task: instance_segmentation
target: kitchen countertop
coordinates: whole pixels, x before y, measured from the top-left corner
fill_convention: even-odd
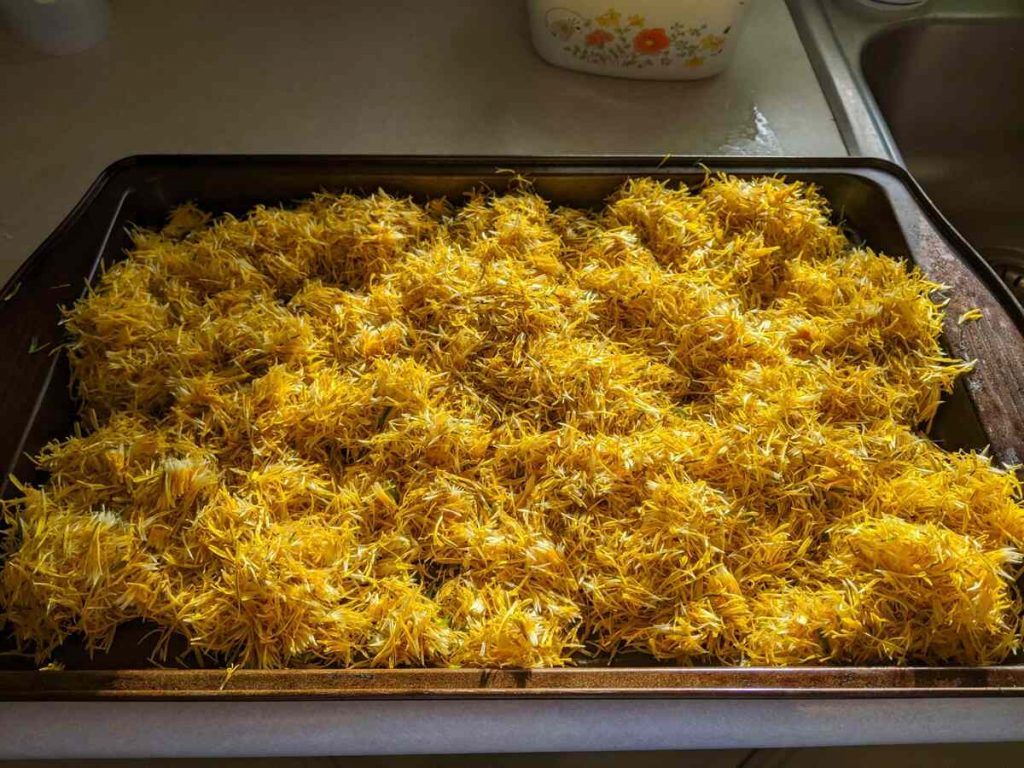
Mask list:
[[[645,82],[594,77],[552,67],[532,53],[523,3],[513,0],[347,0],[308,0],[293,4],[256,0],[182,0],[170,5],[151,0],[116,0],[110,37],[91,51],[56,59],[32,52],[0,29],[0,146],[0,282],[4,281],[57,224],[107,164],[127,155],[143,153],[630,154],[727,155],[845,156],[846,150],[783,0],[756,0],[733,66],[714,80],[691,82]],[[977,699],[761,700],[360,701],[0,703],[0,758],[232,756],[709,748],[1003,740],[1020,736],[1024,698]]]
[[[61,59],[36,54],[0,30],[0,93],[5,113],[0,129],[0,283],[61,220],[104,167],[125,155],[147,153],[643,154],[845,156],[845,148],[783,0],[757,0],[733,66],[718,78],[694,82],[648,82],[600,78],[551,67],[532,53],[523,3],[512,0],[402,0],[393,2],[312,0],[291,4],[261,0],[182,0],[170,5],[151,0],[114,0],[114,25],[108,39],[90,51]],[[0,703],[0,758],[329,754],[506,751],[659,749],[929,742],[1020,738],[1024,698],[987,699],[531,701]]]
[[[177,1],[114,0],[114,24],[109,38],[91,51],[56,59],[32,52],[0,29],[0,147],[0,282],[4,281],[57,224],[107,164],[127,155],[145,153],[642,154],[831,156],[847,153],[783,0],[757,0],[732,68],[712,80],[674,83],[602,79],[552,67],[532,53],[523,3],[516,0],[347,0],[308,0],[292,4],[262,0]],[[0,758],[232,756],[655,749],[986,741],[1020,738],[1024,697],[980,699],[772,700],[744,699],[578,700],[0,703]]]
[[[259,0],[180,0],[170,5],[153,0],[115,0],[110,37],[91,50],[67,57],[49,57],[29,49],[0,29],[0,96],[5,112],[0,135],[0,284],[43,241],[106,165],[124,156],[145,153],[587,154],[594,153],[797,155],[841,155],[847,153],[783,0],[756,0],[732,66],[716,79],[686,82],[653,82],[597,77],[549,66],[532,51],[524,3],[513,0],[391,0],[307,0],[294,4]]]

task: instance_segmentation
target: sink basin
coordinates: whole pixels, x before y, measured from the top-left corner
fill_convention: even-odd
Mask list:
[[[880,157],[905,164],[946,217],[968,239],[1024,302],[1024,197],[1020,185],[1020,169],[1024,167],[1024,4],[1019,0],[931,0],[924,8],[904,14],[858,12],[851,0],[788,0],[789,8],[851,155]]]
[[[1020,171],[1024,165],[1024,19],[969,21],[936,19],[910,23],[882,31],[869,38],[862,50],[860,64],[867,83],[904,162],[945,215],[1020,292],[1024,284],[1024,190]]]

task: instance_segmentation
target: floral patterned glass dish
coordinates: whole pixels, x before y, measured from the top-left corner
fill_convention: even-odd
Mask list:
[[[602,75],[652,79],[696,79],[715,75],[726,67],[734,51],[742,23],[753,0],[623,0],[619,4],[607,0],[528,0],[533,41],[538,53],[552,64]]]

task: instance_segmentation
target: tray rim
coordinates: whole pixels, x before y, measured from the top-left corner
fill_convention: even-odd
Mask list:
[[[0,700],[137,700],[141,701],[234,700],[517,699],[791,699],[1024,698],[1024,664],[987,667],[575,667],[532,669],[428,668],[287,669],[279,670],[173,669],[53,671],[41,672],[0,672]]]
[[[709,698],[720,699],[801,698],[814,699],[1024,696],[1024,664],[989,667],[669,667],[575,667],[520,670],[421,668],[399,669],[300,669],[278,670],[151,669],[0,672],[0,700],[165,700],[561,698]],[[499,169],[520,169],[529,175],[594,174],[667,175],[705,170],[755,174],[848,173],[870,178],[880,172],[907,191],[933,226],[984,283],[1024,333],[1024,309],[991,268],[934,205],[907,169],[883,159],[842,157],[647,155],[430,155],[159,154],[129,156],[107,166],[56,228],[11,275],[0,295],[6,294],[38,259],[44,258],[99,196],[123,174],[145,167],[195,166],[340,166],[350,170],[451,175],[493,173]]]

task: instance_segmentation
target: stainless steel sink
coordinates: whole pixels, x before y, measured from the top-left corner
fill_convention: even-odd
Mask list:
[[[1024,162],[1024,19],[997,21],[922,21],[885,31],[869,39],[862,52],[861,65],[866,81],[907,166],[943,212],[982,254],[1005,269],[1024,262],[1024,190],[1021,173]],[[1008,277],[1024,283],[1024,272]]]
[[[896,19],[886,15],[858,12],[842,0],[790,0],[790,9],[851,154],[884,157],[906,164],[941,210],[1024,299],[1024,195],[1020,187],[1024,158],[1024,4],[1018,0],[933,0],[924,11]]]

